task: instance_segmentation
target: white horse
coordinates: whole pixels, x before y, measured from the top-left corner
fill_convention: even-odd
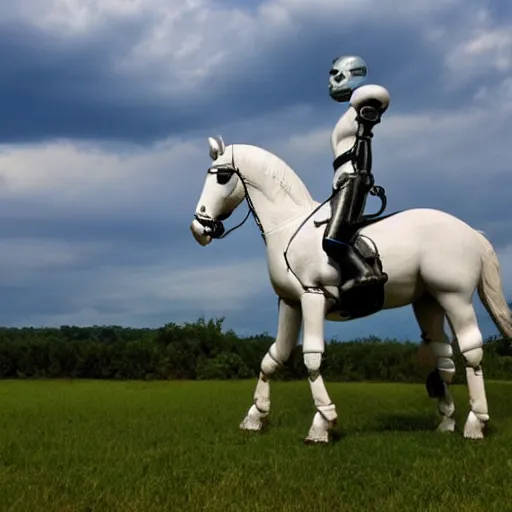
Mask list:
[[[208,171],[191,227],[195,240],[203,246],[226,235],[222,223],[245,198],[265,240],[270,281],[279,299],[277,336],[262,362],[253,403],[239,427],[246,430],[259,430],[270,409],[269,376],[287,360],[297,343],[301,324],[303,328],[303,355],[316,412],[305,442],[329,442],[329,432],[336,424],[337,414],[320,374],[322,355],[324,351],[324,320],[344,321],[358,316],[350,314],[350,301],[341,309],[339,302],[340,267],[322,249],[323,224],[330,214],[329,204],[322,205],[312,199],[305,185],[288,165],[275,155],[261,148],[249,145],[225,145],[221,138],[210,137],[209,141],[212,164]],[[454,402],[447,388],[455,372],[451,343],[443,330],[446,317],[465,360],[470,409],[464,428],[464,438],[482,439],[489,417],[482,369],[483,339],[472,303],[475,290],[503,336],[512,336],[512,317],[503,293],[498,259],[491,244],[482,234],[454,216],[434,209],[411,209],[368,223],[359,233],[372,241],[388,278],[379,307],[358,314],[365,317],[373,312],[411,305],[422,333],[423,341],[436,361],[437,386],[435,377],[431,396],[436,396],[442,420],[437,430],[454,431]]]

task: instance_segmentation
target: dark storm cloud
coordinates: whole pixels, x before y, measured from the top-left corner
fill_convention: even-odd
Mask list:
[[[152,84],[158,77],[158,69],[120,72],[116,64],[147,30],[151,20],[149,15],[135,21],[113,22],[109,27],[69,41],[25,24],[0,26],[0,55],[3,66],[0,87],[3,109],[0,119],[0,139],[7,142],[42,140],[56,138],[120,139],[145,142],[178,133],[196,134],[211,130],[225,123],[302,104],[324,109],[331,103],[326,90],[327,73],[332,59],[341,53],[357,53],[364,56],[370,66],[370,79],[384,83],[391,91],[395,111],[423,105],[431,107],[447,104],[453,106],[466,100],[462,94],[441,95],[436,92],[442,85],[442,51],[419,36],[415,25],[382,25],[381,21],[359,19],[349,24],[301,21],[299,37],[263,43],[247,55],[237,55],[226,64],[219,67],[209,81],[198,89],[192,82],[187,91],[166,95],[156,92]]]
[[[31,26],[21,24],[17,26],[0,26],[0,54],[3,70],[0,80],[0,96],[3,100],[3,111],[0,120],[0,137],[3,142],[36,141],[57,138],[120,138],[135,139],[149,131],[150,137],[161,131],[169,117],[164,104],[154,105],[143,77],[128,77],[115,74],[113,63],[121,56],[127,40],[131,42],[137,40],[137,27],[123,25],[114,27],[107,33],[94,33],[83,39],[69,41],[38,30]],[[174,113],[177,119],[183,118],[184,124],[190,121],[175,108]],[[194,114],[190,112],[188,117],[193,118]]]

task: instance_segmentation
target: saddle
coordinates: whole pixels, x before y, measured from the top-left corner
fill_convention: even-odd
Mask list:
[[[332,306],[330,313],[335,313],[345,318],[350,319],[361,318],[376,313],[382,309],[384,302],[384,283],[377,286],[354,288],[341,293],[336,304]],[[383,266],[376,246],[372,240],[366,236],[359,233],[362,229],[394,215],[400,212],[395,212],[384,216],[363,218],[352,225],[351,230],[352,234],[349,243],[360,255],[370,267],[381,272],[383,271]],[[343,269],[347,278],[353,277],[348,270]]]

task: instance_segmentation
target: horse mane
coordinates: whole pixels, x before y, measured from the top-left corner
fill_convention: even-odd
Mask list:
[[[288,164],[273,153],[260,147],[246,144],[235,144],[230,146],[236,166],[238,160],[243,159],[244,163],[244,176],[253,187],[261,188],[259,176],[263,175],[270,176],[287,194],[297,205],[304,206],[312,206],[315,202],[304,183]]]

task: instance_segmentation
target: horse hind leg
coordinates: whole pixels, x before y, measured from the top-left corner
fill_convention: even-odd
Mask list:
[[[437,297],[439,302],[445,311],[452,330],[458,342],[461,353],[465,360],[466,366],[466,377],[469,395],[470,409],[464,428],[464,437],[472,439],[483,439],[485,428],[489,420],[488,407],[482,368],[483,350],[483,337],[479,328],[474,308],[470,299],[456,293],[444,293]]]
[[[445,313],[437,301],[431,295],[426,295],[412,305],[418,323],[422,332],[423,343],[427,346],[435,362],[436,369],[429,374],[426,385],[429,396],[438,400],[438,409],[442,419],[436,430],[443,432],[453,432],[455,428],[455,421],[453,417],[455,410],[454,402],[448,387],[452,382],[455,371],[455,366],[452,358],[453,353],[450,341],[444,330]]]
[[[240,424],[239,428],[243,430],[258,431],[262,429],[263,421],[267,417],[270,411],[270,378],[272,374],[286,362],[289,358],[293,349],[297,343],[302,319],[301,308],[294,308],[282,300],[279,299],[278,328],[275,342],[271,346],[261,361],[259,377],[256,386],[253,398],[253,404]]]

